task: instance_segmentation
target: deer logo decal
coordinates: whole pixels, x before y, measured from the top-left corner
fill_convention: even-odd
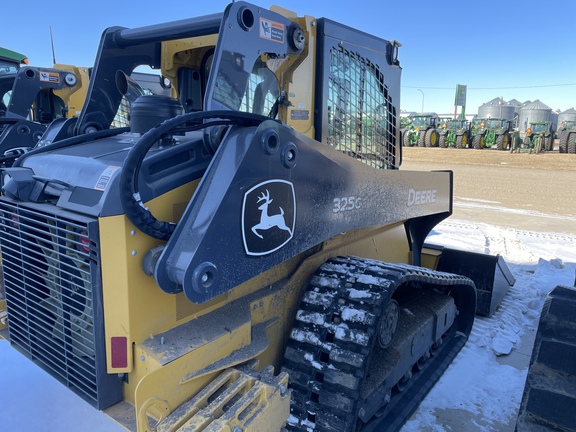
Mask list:
[[[293,183],[283,180],[269,180],[252,187],[244,196],[242,219],[243,238],[245,250],[248,255],[260,256],[269,254],[281,248],[291,240],[294,230],[296,209]]]

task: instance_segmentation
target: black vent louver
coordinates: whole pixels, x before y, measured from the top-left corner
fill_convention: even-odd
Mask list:
[[[121,383],[118,377],[106,374],[105,344],[103,323],[98,226],[97,220],[61,211],[49,204],[22,204],[3,198],[0,202],[0,238],[11,343],[56,378],[98,409],[103,409],[121,399]]]

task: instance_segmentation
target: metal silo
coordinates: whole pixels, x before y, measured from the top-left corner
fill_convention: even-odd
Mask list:
[[[511,105],[507,102],[501,98],[497,98],[485,103],[478,108],[478,118],[497,118],[512,119],[514,118],[515,106]]]
[[[558,120],[559,112],[557,111],[551,111],[550,117],[550,121],[552,124],[552,129],[553,131],[557,131],[558,127]]]
[[[547,121],[551,121],[551,108],[546,105],[540,101],[538,99],[532,103],[525,106],[521,109],[519,117],[519,122],[518,126],[521,133],[524,133],[529,126],[530,123],[534,122]]]
[[[564,111],[559,114],[558,115],[558,125],[561,125],[563,122],[568,121],[576,121],[576,111],[573,107],[569,109]]]
[[[521,108],[525,105],[524,104],[516,99],[510,99],[512,100],[508,101],[508,105],[510,105],[514,107],[514,113],[515,117],[518,116],[519,116]]]

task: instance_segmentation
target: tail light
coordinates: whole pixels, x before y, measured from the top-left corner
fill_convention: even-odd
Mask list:
[[[86,231],[85,230],[80,232],[77,236],[78,246],[79,250],[80,250],[88,255],[90,251],[90,240]]]

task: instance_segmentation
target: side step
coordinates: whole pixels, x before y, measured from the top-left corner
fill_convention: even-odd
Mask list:
[[[548,296],[544,304],[538,328],[516,426],[516,431],[520,432],[543,431],[557,431],[576,432],[575,414],[576,408],[576,287],[557,286]]]
[[[226,430],[231,431],[254,431],[271,430],[279,431],[283,428],[290,411],[290,393],[288,389],[288,375],[284,373],[274,377],[272,365],[259,372],[247,366],[242,366],[226,370],[194,397],[180,406],[158,424],[155,430],[159,432],[188,431],[207,431],[214,432]]]

